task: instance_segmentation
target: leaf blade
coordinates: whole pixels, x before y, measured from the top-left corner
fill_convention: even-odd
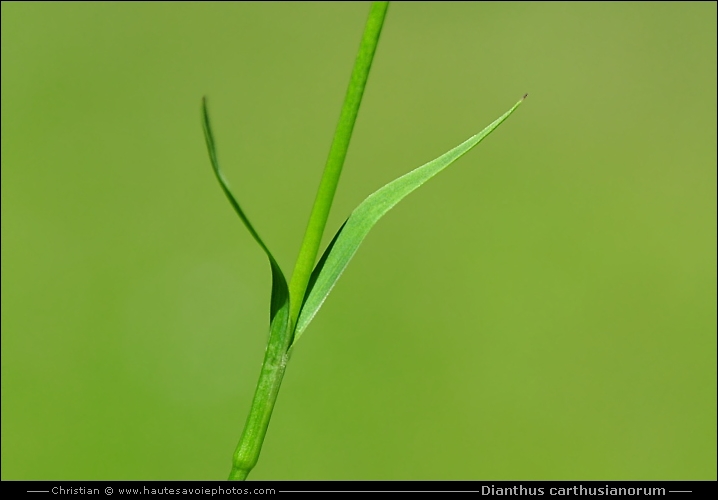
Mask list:
[[[481,131],[446,153],[387,184],[369,196],[355,209],[336,234],[315,268],[310,279],[310,284],[296,325],[292,346],[296,343],[308,325],[312,321],[367,234],[380,218],[404,198],[477,145],[514,112],[523,101],[522,98],[509,110]]]
[[[289,295],[287,281],[276,260],[251,223],[231,191],[228,182],[221,171],[217,157],[215,140],[211,127],[206,96],[202,99],[202,123],[211,164],[216,177],[225,195],[235,211],[247,229],[266,254],[270,262],[272,274],[272,290],[270,306],[270,322],[273,320],[279,310],[285,307],[285,301],[288,305]]]
[[[215,142],[210,123],[206,98],[203,98],[202,106],[203,128],[212,167],[223,191],[234,209],[255,240],[264,251],[270,263],[272,278],[272,286],[270,306],[270,334],[260,375],[247,419],[241,437],[233,455],[232,468],[229,479],[245,479],[257,462],[271,417],[288,359],[288,352],[292,339],[292,331],[289,319],[290,305],[288,284],[276,260],[251,223],[232,193],[218,163]]]

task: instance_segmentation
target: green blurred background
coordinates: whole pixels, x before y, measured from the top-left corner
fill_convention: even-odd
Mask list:
[[[485,142],[395,208],[375,227],[293,354],[254,479],[716,479],[716,3],[398,3],[390,6],[325,240],[367,194],[474,135],[529,91],[525,104]],[[2,479],[224,479],[247,413],[266,343],[270,276],[265,257],[236,217],[212,175],[200,124],[200,98],[209,95],[221,161],[238,197],[288,275],[292,271],[370,5],[366,3],[2,3]]]

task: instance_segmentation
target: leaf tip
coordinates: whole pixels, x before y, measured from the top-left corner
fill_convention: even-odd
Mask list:
[[[527,93],[525,93],[522,98],[522,101],[526,99],[527,98],[529,94]]]

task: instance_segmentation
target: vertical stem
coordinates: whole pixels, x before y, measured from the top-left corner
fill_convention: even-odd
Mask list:
[[[308,282],[317,257],[321,241],[346,155],[379,38],[388,7],[388,2],[373,2],[349,84],[334,137],[302,244],[289,287],[290,299],[290,319],[291,329],[295,325],[300,311]]]
[[[281,307],[282,299],[278,304],[276,314],[272,319],[268,344],[249,415],[239,442],[234,454],[230,480],[244,480],[257,462],[285,371],[294,327],[317,254],[344,161],[389,2],[376,2],[372,5],[331,148],[289,289],[289,308]],[[236,209],[269,256],[273,273],[273,301],[276,287],[285,281],[275,282],[281,273],[272,256],[253,230],[237,205]],[[287,299],[287,288],[285,283],[283,297]],[[205,106],[205,122],[208,122]],[[218,175],[224,188],[223,179]],[[214,150],[210,146],[210,156]]]

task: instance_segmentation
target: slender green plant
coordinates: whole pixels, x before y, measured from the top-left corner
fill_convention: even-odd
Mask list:
[[[331,207],[388,7],[388,2],[376,2],[372,4],[334,137],[290,284],[286,280],[275,258],[252,225],[232,193],[218,163],[214,136],[211,128],[206,97],[202,102],[202,122],[212,168],[226,197],[250,233],[266,254],[270,264],[272,279],[270,307],[270,333],[263,363],[251,407],[240,440],[234,453],[229,480],[244,480],[257,462],[287,364],[291,350],[314,317],[369,231],[383,215],[405,197],[478,144],[515,111],[526,95],[510,109],[483,130],[446,153],[389,183],[366,198],[351,214],[337,232],[317,263],[318,251]]]

